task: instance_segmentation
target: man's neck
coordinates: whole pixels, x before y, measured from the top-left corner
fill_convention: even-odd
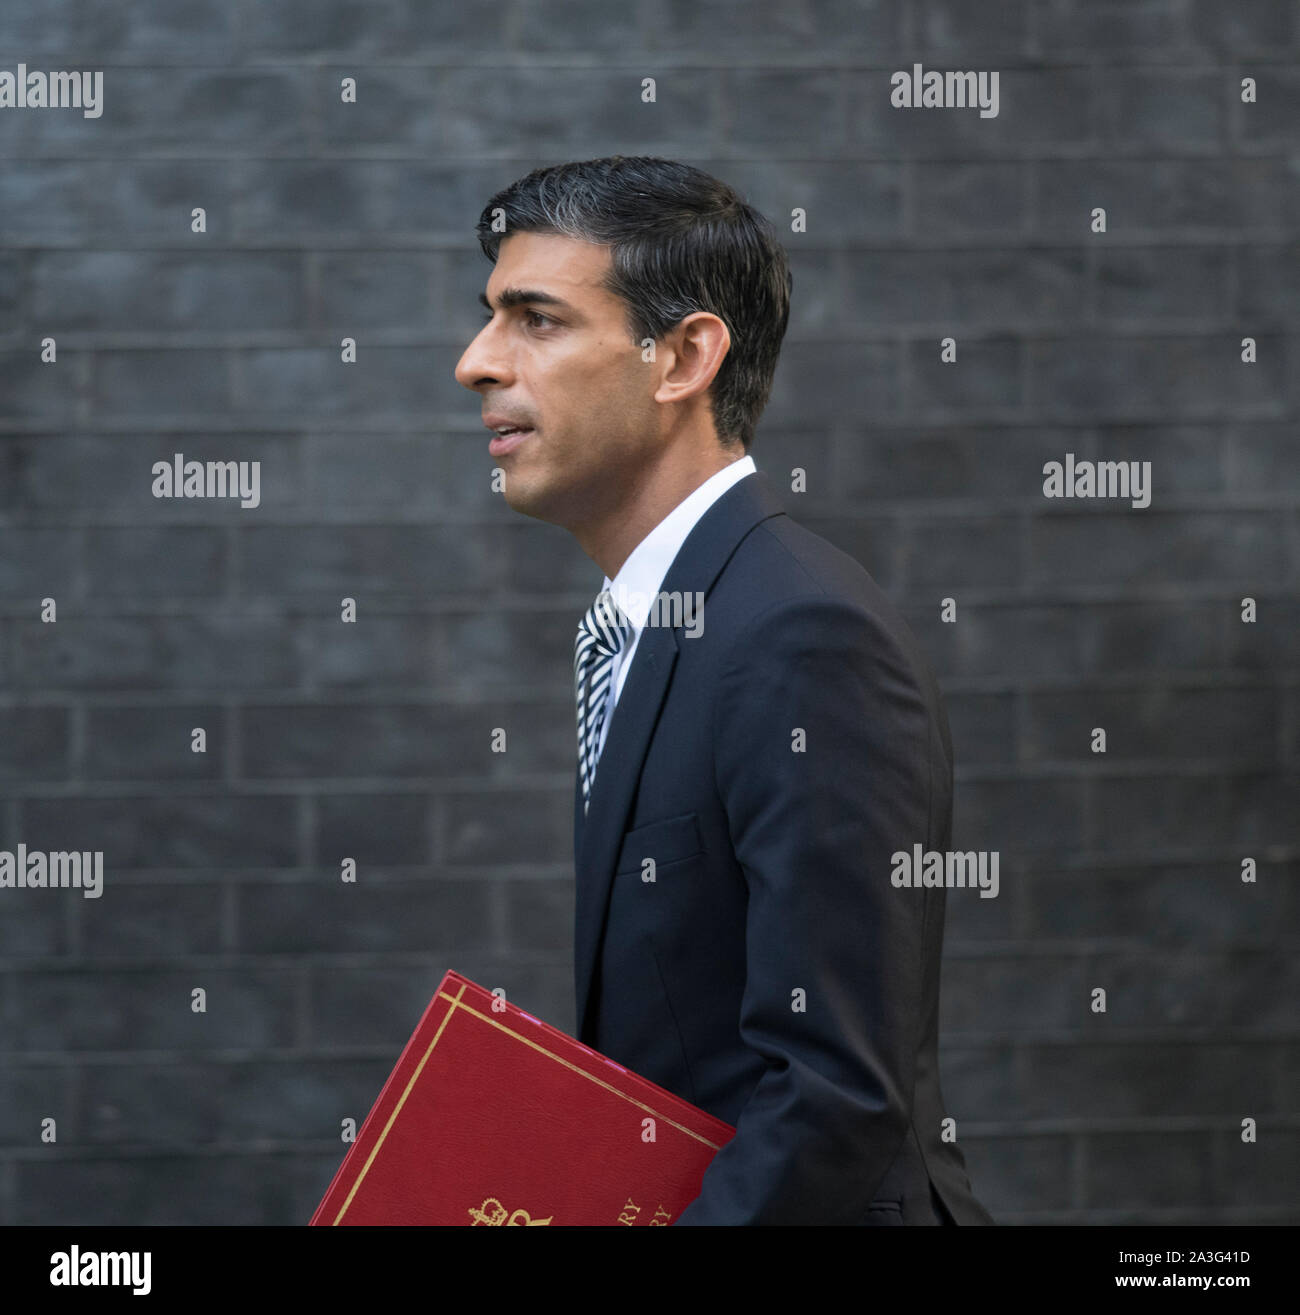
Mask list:
[[[743,449],[732,456],[730,449],[720,449],[715,456],[683,471],[673,471],[671,479],[664,479],[642,492],[633,506],[622,508],[601,526],[574,532],[581,547],[610,580],[614,579],[635,548],[678,506],[715,474],[748,455]]]

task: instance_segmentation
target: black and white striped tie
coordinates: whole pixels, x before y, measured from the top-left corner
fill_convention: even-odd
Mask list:
[[[623,649],[630,631],[630,623],[608,591],[601,592],[581,622],[576,639],[574,661],[578,748],[584,816],[587,811],[599,753],[600,737],[604,723],[614,658]]]

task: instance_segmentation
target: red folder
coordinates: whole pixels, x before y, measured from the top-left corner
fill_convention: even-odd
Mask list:
[[[735,1128],[634,1073],[455,972],[447,972],[312,1218],[311,1225],[529,1225],[612,1226],[668,1225],[699,1194],[704,1171],[718,1150],[734,1136]]]

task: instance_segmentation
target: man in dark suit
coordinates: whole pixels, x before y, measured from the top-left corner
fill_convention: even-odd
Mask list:
[[[993,1222],[974,1197],[939,1092],[937,1026],[945,889],[894,886],[894,855],[950,847],[953,754],[940,692],[911,632],[861,565],[787,516],[774,486],[747,455],[786,327],[792,279],[772,227],[725,184],[689,167],[655,159],[617,157],[535,171],[488,202],[478,237],[495,266],[484,300],[490,318],[457,364],[457,380],[481,395],[510,506],[569,529],[606,576],[574,645],[579,759],[575,796],[577,1018],[579,1039],[738,1128],[707,1169],[700,1193],[677,1224],[929,1224]]]

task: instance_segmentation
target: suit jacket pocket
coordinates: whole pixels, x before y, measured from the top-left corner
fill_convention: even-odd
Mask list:
[[[686,860],[704,852],[695,811],[672,817],[643,824],[626,833],[620,851],[615,870],[616,875],[640,872],[645,858],[653,858],[657,870],[669,864]]]

